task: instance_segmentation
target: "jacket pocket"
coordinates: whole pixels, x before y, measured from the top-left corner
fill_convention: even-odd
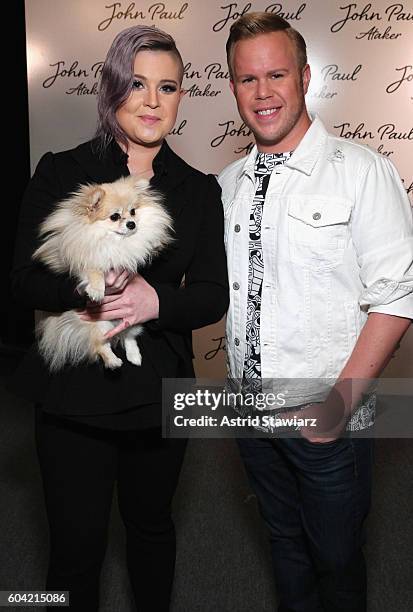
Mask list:
[[[317,270],[333,269],[342,263],[345,249],[349,238],[349,226],[352,204],[348,200],[333,198],[329,199],[315,196],[290,198],[288,209],[288,226],[289,250],[291,261],[305,267]]]

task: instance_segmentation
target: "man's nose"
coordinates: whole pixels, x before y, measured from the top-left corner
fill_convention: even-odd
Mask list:
[[[259,99],[265,99],[272,96],[272,90],[269,83],[267,79],[265,79],[257,81],[257,85],[256,96]]]

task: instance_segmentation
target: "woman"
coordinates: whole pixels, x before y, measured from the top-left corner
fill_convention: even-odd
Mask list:
[[[52,313],[81,307],[83,319],[122,320],[116,331],[133,324],[145,323],[145,332],[139,341],[143,359],[141,368],[126,362],[116,372],[105,369],[101,363],[66,369],[51,376],[34,346],[18,372],[19,381],[25,380],[26,395],[37,402],[36,437],[51,537],[50,563],[47,582],[47,590],[70,590],[71,610],[97,611],[100,571],[106,547],[106,534],[114,485],[117,481],[119,505],[127,536],[127,563],[138,610],[162,612],[168,610],[175,562],[175,537],[170,508],[186,446],[185,441],[161,438],[161,378],[166,377],[193,377],[191,330],[218,321],[227,309],[228,293],[219,189],[213,176],[196,171],[174,154],[164,140],[173,127],[182,94],[183,62],[172,38],[161,30],[136,25],[119,33],[112,44],[103,67],[98,102],[98,128],[96,138],[71,150],[55,154],[47,153],[40,161],[26,192],[22,210],[13,275],[14,294],[23,304]],[[147,268],[132,276],[122,271],[111,271],[106,278],[106,297],[100,306],[92,308],[78,292],[75,279],[55,275],[30,258],[37,246],[37,227],[58,202],[83,183],[112,181],[129,174],[145,177],[165,196],[165,204],[173,219],[174,243]]]

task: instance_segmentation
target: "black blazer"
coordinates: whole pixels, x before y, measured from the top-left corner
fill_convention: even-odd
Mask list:
[[[228,307],[228,286],[223,236],[223,219],[219,187],[213,175],[206,175],[189,166],[164,143],[153,163],[154,175],[150,183],[165,195],[165,204],[173,219],[175,241],[152,264],[140,272],[155,289],[159,297],[159,320],[145,324],[146,332],[138,339],[144,361],[140,368],[125,361],[122,367],[114,371],[106,370],[100,362],[65,369],[51,377],[34,345],[16,373],[14,388],[27,398],[42,403],[46,410],[58,414],[104,414],[118,412],[137,405],[160,401],[161,377],[193,377],[191,330],[216,322],[222,317]],[[83,306],[85,300],[75,293],[76,280],[66,276],[58,276],[30,258],[38,245],[38,226],[59,200],[64,198],[81,184],[111,182],[128,174],[127,157],[114,142],[103,156],[97,152],[96,141],[90,141],[74,149],[56,154],[48,153],[42,157],[27,189],[22,205],[12,278],[14,297],[27,307],[52,312],[58,312]]]

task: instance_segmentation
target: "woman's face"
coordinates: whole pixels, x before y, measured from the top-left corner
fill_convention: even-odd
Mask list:
[[[172,53],[161,51],[144,50],[137,53],[134,64],[134,75],[133,88],[128,98],[116,112],[116,119],[131,143],[146,146],[159,146],[175,124],[179,103],[184,92],[181,88],[180,67],[177,59]]]

